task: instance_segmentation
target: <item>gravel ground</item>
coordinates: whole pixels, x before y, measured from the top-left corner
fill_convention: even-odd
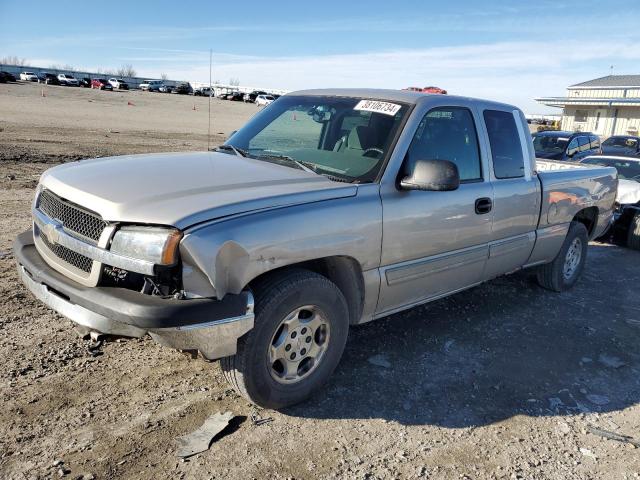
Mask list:
[[[0,85],[0,404],[0,478],[363,478],[629,479],[640,477],[639,452],[624,436],[640,441],[640,355],[637,347],[640,336],[640,252],[592,242],[584,277],[570,293],[554,294],[538,288],[526,271],[498,279],[468,292],[352,329],[343,360],[328,387],[306,403],[280,412],[255,409],[226,386],[217,364],[191,359],[147,340],[110,339],[97,349],[76,335],[71,323],[35,301],[17,280],[11,249],[12,238],[29,226],[30,203],[39,174],[57,162],[113,154],[206,149],[207,99],[162,94],[104,92],[50,86],[43,98],[40,86],[29,84]],[[174,438],[197,429],[211,413],[232,411],[237,417],[207,451],[184,462],[177,459]],[[254,106],[214,100],[214,144],[256,112]],[[253,416],[271,421],[256,425]]]

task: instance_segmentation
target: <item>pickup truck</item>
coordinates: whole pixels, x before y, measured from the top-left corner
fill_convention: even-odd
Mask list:
[[[518,108],[505,104],[461,97],[386,90],[332,89],[293,92],[270,104],[214,151],[123,156],[88,160],[56,166],[42,174],[32,208],[33,228],[19,235],[13,247],[20,278],[36,297],[77,324],[80,331],[139,337],[148,334],[158,343],[211,360],[219,359],[226,378],[244,397],[262,407],[279,408],[304,400],[325,383],[340,361],[350,327],[459,292],[501,275],[532,267],[541,286],[559,293],[575,285],[584,267],[589,239],[600,235],[611,221],[617,186],[616,169],[597,166],[579,169],[538,172],[525,117]]]

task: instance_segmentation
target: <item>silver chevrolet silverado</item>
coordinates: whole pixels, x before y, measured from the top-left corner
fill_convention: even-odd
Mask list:
[[[525,116],[514,106],[462,97],[382,90],[316,90],[296,92],[279,98],[212,152],[155,154],[95,159],[61,165],[43,173],[32,206],[33,228],[17,237],[14,248],[20,277],[30,291],[51,308],[75,322],[81,331],[138,337],[149,334],[156,342],[212,360],[218,359],[230,383],[249,400],[264,407],[280,408],[303,400],[326,381],[341,359],[350,325],[363,323],[467,289],[497,276],[534,266],[541,286],[559,292],[574,286],[584,267],[589,239],[600,235],[611,221],[617,186],[616,170],[604,167],[538,172]]]

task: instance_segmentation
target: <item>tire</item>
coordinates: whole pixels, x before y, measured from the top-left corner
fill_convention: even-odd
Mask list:
[[[636,250],[640,250],[640,211],[637,211],[634,215],[630,222],[627,237],[627,246],[632,249]]]
[[[237,355],[221,359],[221,367],[226,379],[237,392],[253,403],[264,408],[280,409],[303,401],[324,385],[340,361],[346,343],[349,327],[347,302],[338,287],[325,277],[307,270],[297,269],[275,274],[254,287],[255,301],[255,324],[253,329],[238,341]],[[279,359],[273,362],[273,350],[277,343],[282,354],[291,357],[304,358],[296,364],[285,358],[293,378],[285,378],[284,365]],[[311,325],[321,321],[326,322],[325,327],[317,327],[314,332],[312,325],[305,333],[305,325]],[[286,321],[293,322],[291,327],[285,326]],[[308,345],[309,351],[304,353]],[[317,359],[312,357],[318,353]]]
[[[562,292],[572,288],[579,278],[586,262],[588,243],[588,232],[585,226],[581,223],[573,221],[570,225],[567,235],[559,252],[552,262],[539,267],[537,271],[537,280],[540,286],[546,289],[558,292]]]

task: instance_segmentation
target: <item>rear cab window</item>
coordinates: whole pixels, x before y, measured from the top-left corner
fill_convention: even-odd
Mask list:
[[[488,133],[495,178],[500,179],[519,178],[525,176],[525,170],[523,150],[515,118],[512,112],[501,111],[497,110],[484,110],[483,115]]]

